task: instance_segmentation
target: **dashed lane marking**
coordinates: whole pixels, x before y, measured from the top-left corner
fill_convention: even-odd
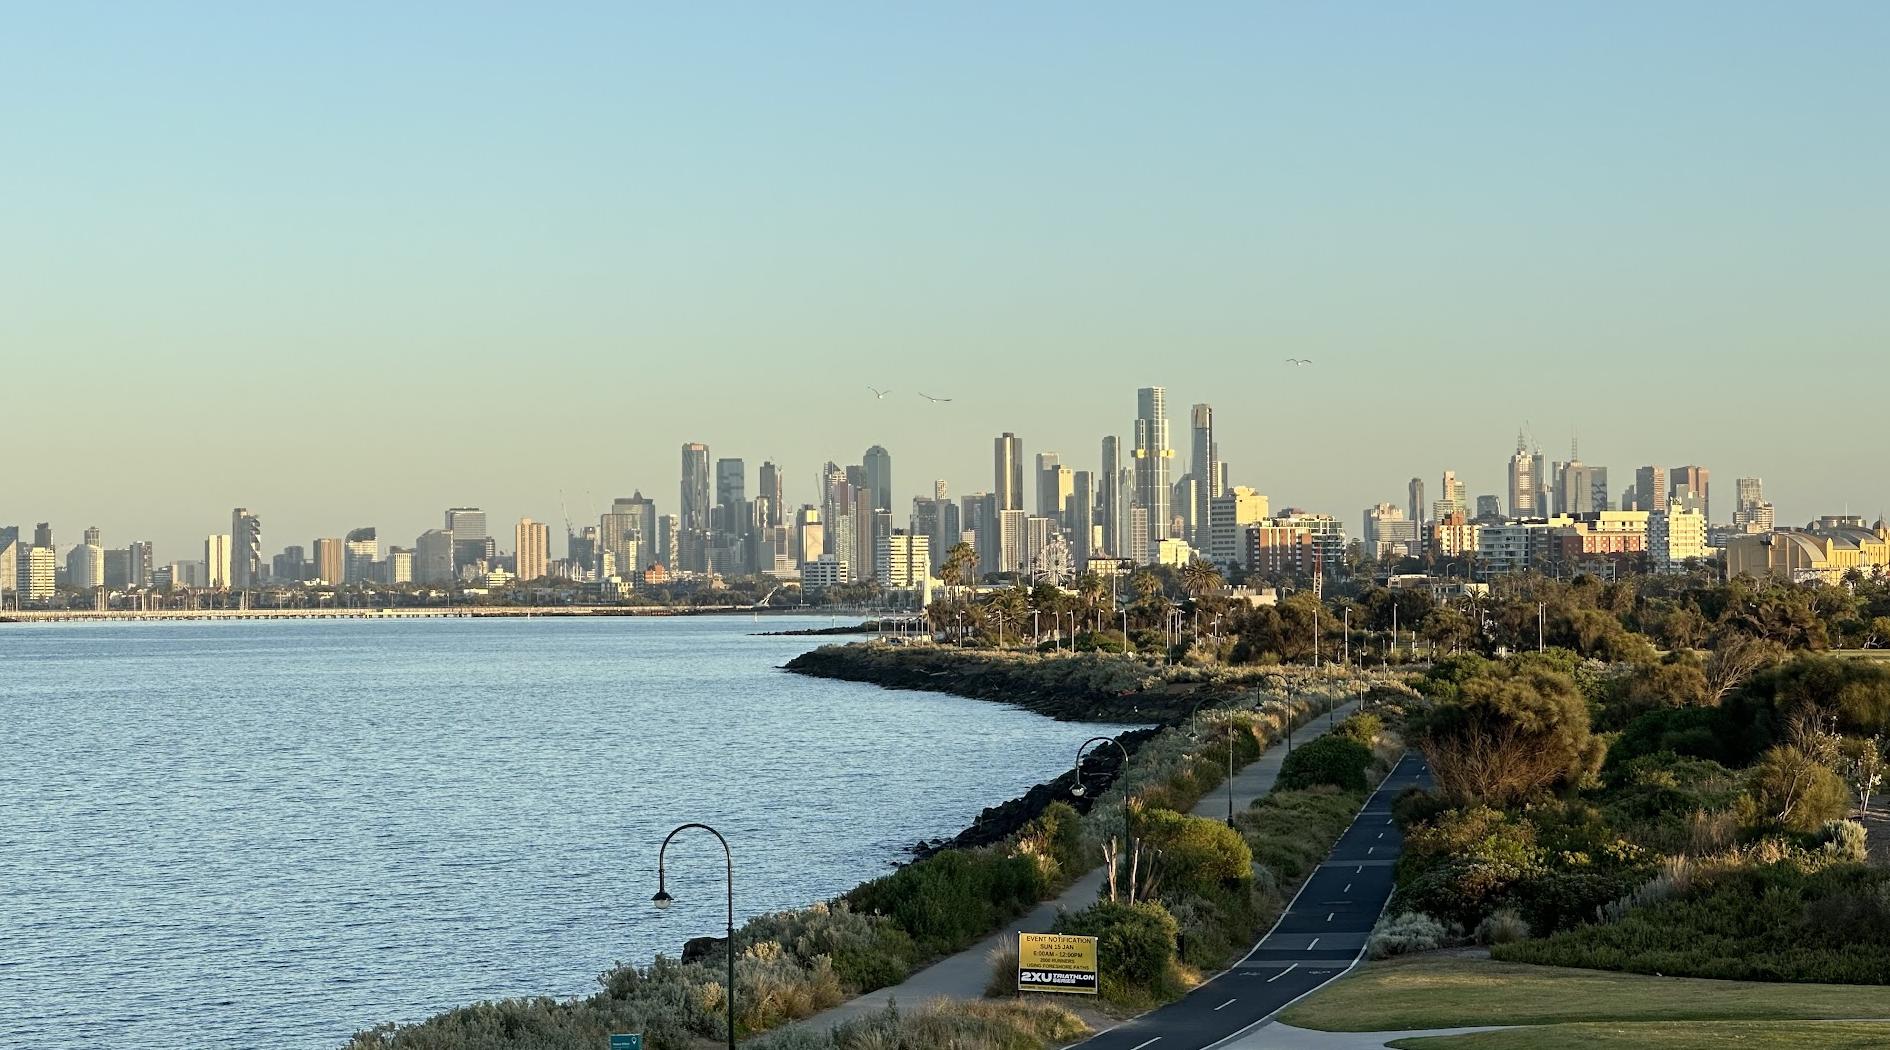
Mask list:
[[[1308,946],[1307,951],[1310,952],[1315,948],[1320,939],[1321,938],[1315,937]]]
[[[1230,1005],[1234,1004],[1238,999],[1230,999],[1214,1008],[1215,1013]]]
[[[1298,967],[1299,963],[1293,963],[1279,973],[1268,979],[1265,983],[1271,983],[1278,980]]]

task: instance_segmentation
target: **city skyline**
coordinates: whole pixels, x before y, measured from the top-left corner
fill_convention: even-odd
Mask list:
[[[781,467],[798,504],[822,461],[880,443],[899,458],[902,477],[973,482],[997,431],[1086,466],[1102,433],[1132,445],[1120,391],[1151,382],[1169,387],[1170,446],[1186,451],[1184,408],[1212,402],[1219,455],[1275,499],[1355,513],[1450,465],[1478,492],[1499,492],[1504,438],[1525,420],[1551,452],[1579,430],[1586,461],[1613,467],[1695,462],[1771,480],[1782,521],[1890,503],[1890,480],[1862,478],[1834,450],[1872,447],[1890,320],[1881,309],[1890,141],[1869,133],[1887,76],[1873,49],[1890,28],[1883,5],[1832,3],[1817,19],[1768,5],[1679,3],[1648,9],[1529,10],[1490,5],[1363,12],[1279,4],[1201,5],[1185,12],[1055,7],[949,13],[859,9],[841,27],[779,11],[749,10],[740,48],[713,12],[568,8],[554,49],[520,46],[546,30],[530,12],[464,11],[449,34],[419,10],[375,12],[371,34],[341,11],[287,33],[258,13],[125,9],[106,26],[80,8],[23,10],[9,27],[9,144],[21,157],[0,210],[0,339],[47,387],[10,400],[6,514],[121,530],[135,507],[148,536],[174,552],[227,529],[231,507],[255,508],[275,535],[338,535],[366,512],[397,536],[432,525],[434,508],[476,500],[502,519],[559,520],[557,502],[674,491],[675,443],[691,439]]]

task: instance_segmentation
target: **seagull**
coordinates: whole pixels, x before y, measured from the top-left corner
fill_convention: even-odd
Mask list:
[[[953,399],[937,397],[920,392],[920,396],[925,398],[929,401],[936,403],[949,403]]]
[[[870,386],[867,388],[876,395],[876,399],[882,399],[893,391],[887,390],[883,391]]]
[[[1312,359],[1303,359],[1292,357],[1286,358],[1284,363],[1295,366],[1306,366],[1312,363]]]

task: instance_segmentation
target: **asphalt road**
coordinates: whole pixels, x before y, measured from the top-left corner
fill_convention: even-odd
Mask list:
[[[1407,754],[1380,785],[1326,859],[1301,888],[1275,926],[1242,961],[1178,1001],[1106,1031],[1078,1045],[1088,1050],[1200,1050],[1227,1041],[1264,1021],[1279,1010],[1342,975],[1361,959],[1367,939],[1393,891],[1393,866],[1402,852],[1402,835],[1391,816],[1391,802],[1408,787],[1429,785],[1429,775],[1420,755]]]

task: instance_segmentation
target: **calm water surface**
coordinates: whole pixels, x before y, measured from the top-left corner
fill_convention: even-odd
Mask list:
[[[888,868],[914,840],[956,832],[980,810],[1062,769],[1091,729],[984,702],[801,678],[775,669],[820,639],[752,637],[752,631],[827,624],[827,620],[668,619],[0,625],[0,1047],[333,1048],[356,1030],[484,998],[524,994],[585,995],[613,960],[641,961],[721,927],[722,859],[712,837],[685,834],[670,848],[676,907],[660,915],[649,908],[657,843],[674,824],[697,819],[719,826],[735,845],[737,909],[743,916],[824,899]]]

